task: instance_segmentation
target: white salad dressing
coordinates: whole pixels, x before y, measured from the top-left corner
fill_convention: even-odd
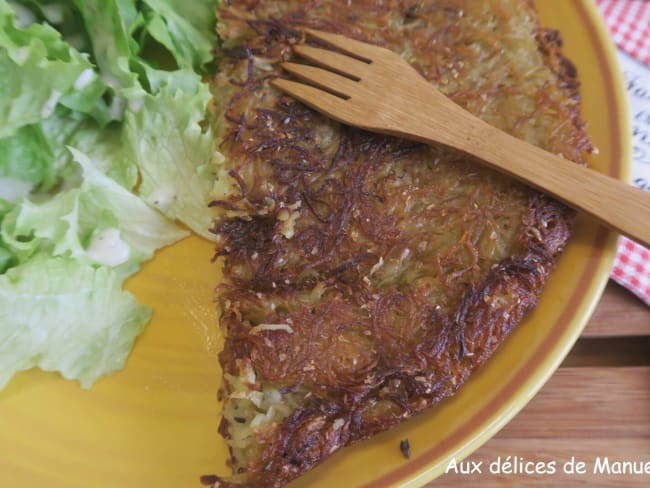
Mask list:
[[[151,193],[147,199],[148,203],[154,206],[163,212],[167,211],[175,199],[176,197],[176,189],[171,185],[161,185],[155,190]]]
[[[108,228],[96,235],[92,240],[87,250],[88,256],[98,263],[103,265],[112,266],[117,266],[127,261],[130,256],[130,249],[127,243],[121,239],[119,230],[115,228]]]
[[[53,90],[50,96],[44,105],[41,111],[41,115],[43,118],[47,118],[52,115],[59,100],[62,94],[59,90]]]
[[[88,68],[83,71],[75,81],[73,86],[75,90],[80,90],[84,88],[90,84],[95,78],[95,74],[92,68]]]

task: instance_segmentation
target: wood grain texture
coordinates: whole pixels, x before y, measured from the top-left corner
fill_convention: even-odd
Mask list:
[[[650,336],[618,336],[610,337],[582,338],[575,344],[572,351],[564,361],[561,367],[602,367],[645,366],[650,365]]]
[[[587,443],[578,443],[574,438],[541,438],[509,439],[493,438],[468,459],[475,462],[482,462],[480,474],[461,475],[451,472],[428,484],[427,488],[467,486],[478,486],[482,488],[532,486],[609,486],[613,487],[628,486],[648,486],[650,475],[610,474],[594,473],[597,457],[607,457],[611,463],[617,460],[650,462],[650,438],[593,438]],[[548,466],[555,460],[555,472],[551,474],[516,475],[512,474],[494,474],[490,472],[490,465],[498,460],[500,455],[503,464],[508,456],[515,456],[526,461],[542,462]],[[568,464],[565,471],[565,463],[570,462],[573,457],[576,462],[585,462],[585,474],[571,473]],[[493,470],[500,469],[493,464]]]
[[[625,368],[593,367],[585,368],[560,368],[530,403],[497,435],[501,438],[580,438],[650,437],[650,366]]]
[[[602,298],[584,332],[582,337],[601,337],[650,335],[650,308],[626,289],[610,281]]]

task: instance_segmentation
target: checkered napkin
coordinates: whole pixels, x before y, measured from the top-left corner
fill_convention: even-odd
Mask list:
[[[614,40],[618,47],[640,61],[650,65],[650,0],[596,0]]]
[[[595,0],[599,8],[618,48],[638,60],[648,65],[648,71],[650,75],[650,0]],[[650,306],[650,250],[622,236],[619,241],[619,245],[611,278],[634,293]]]
[[[650,251],[642,246],[622,236],[619,241],[619,246],[613,270],[611,275],[613,279],[622,285],[630,289],[650,306]]]

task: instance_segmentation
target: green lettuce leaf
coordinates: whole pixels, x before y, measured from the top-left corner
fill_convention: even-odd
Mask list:
[[[15,372],[37,366],[47,371],[59,371],[65,378],[78,380],[86,389],[98,378],[122,367],[136,337],[150,319],[151,311],[138,303],[133,296],[121,289],[125,278],[137,271],[141,262],[152,257],[155,250],[188,235],[143,201],[100,171],[86,155],[74,149],[70,149],[81,170],[82,182],[80,186],[59,193],[50,199],[39,203],[26,200],[14,206],[6,203],[2,205],[0,241],[0,272],[8,269],[0,278],[0,390]]]
[[[15,259],[15,257],[11,251],[7,248],[0,242],[0,274],[4,273],[8,268],[12,266]]]
[[[13,136],[0,139],[0,177],[13,178],[31,183],[33,187],[40,186],[47,192],[58,180],[55,168],[53,164],[54,157],[52,149],[40,124],[31,124],[20,127]]]
[[[27,200],[16,206],[3,220],[0,232],[3,241],[12,248],[21,263],[26,262],[36,254],[43,253],[50,255],[71,257],[82,263],[113,266],[120,276],[127,276],[137,271],[141,262],[151,258],[155,250],[184,238],[188,233],[180,229],[139,198],[102,173],[88,157],[75,149],[71,149],[75,159],[82,167],[82,183],[80,187],[67,190],[44,202],[34,202]]]
[[[126,106],[126,100],[121,94],[121,90],[135,90],[139,92],[141,88],[137,73],[131,69],[131,61],[139,55],[140,47],[132,35],[144,22],[142,15],[136,9],[134,0],[119,0],[107,2],[103,0],[73,0],[82,17],[92,45],[93,59],[99,70],[101,80],[107,87],[111,98],[108,108],[108,115],[111,120],[121,120]]]
[[[210,135],[201,129],[210,91],[193,70],[203,70],[217,41],[213,31],[215,0],[180,1],[176,0],[23,0],[0,0],[0,390],[15,372],[35,366],[60,373],[88,387],[100,376],[121,368],[136,337],[149,319],[151,312],[122,290],[123,281],[158,249],[188,235],[160,213],[181,221],[206,238],[215,213],[207,207],[215,183]],[[187,68],[171,72],[154,69],[161,64]],[[170,63],[156,56],[165,49],[171,54]]]
[[[127,158],[122,141],[122,127],[116,124],[102,127],[93,120],[87,117],[80,117],[63,109],[56,112],[54,116],[42,122],[41,126],[48,139],[54,155],[53,163],[66,180],[67,186],[76,185],[76,180],[70,168],[78,168],[78,164],[73,162],[72,152],[67,149],[68,146],[74,147],[91,158],[98,169],[127,189],[132,190],[136,184],[138,176],[136,166]]]
[[[170,218],[180,220],[198,234],[207,238],[213,237],[208,230],[218,210],[208,208],[214,189],[215,180],[211,166],[211,133],[203,131],[200,124],[205,116],[206,105],[210,97],[209,89],[201,80],[199,76],[189,71],[179,71],[164,73],[148,70],[149,75],[158,89],[156,95],[145,95],[142,109],[137,112],[127,112],[125,118],[124,139],[140,172],[141,180],[138,192],[143,198]]]
[[[65,148],[65,144],[70,143],[73,135],[78,129],[82,123],[79,119],[70,115],[68,110],[60,107],[55,110],[55,114],[45,121],[20,127],[13,136],[0,139],[0,177],[13,178],[31,183],[34,191],[39,192],[48,192],[65,178],[73,175],[75,170],[72,166],[70,153]]]
[[[78,380],[83,388],[88,388],[100,377],[122,368],[137,336],[151,317],[151,309],[138,303],[131,294],[122,290],[123,277],[108,267],[95,267],[70,258],[39,255],[27,263],[12,268],[0,277],[0,390],[16,372],[37,366],[45,371],[58,371],[65,378]]]
[[[151,36],[168,49],[181,69],[185,68],[199,70],[212,59],[212,51],[216,45],[215,22],[216,22],[215,9],[218,2],[214,0],[196,0],[189,2],[182,0],[143,0],[150,10],[147,14],[146,30]]]
[[[16,23],[21,27],[26,27],[34,23],[47,23],[54,27],[61,33],[64,40],[81,52],[90,52],[90,46],[89,41],[85,33],[85,28],[73,3],[69,1],[53,0],[9,0],[9,4],[13,7],[16,13]]]
[[[6,271],[10,267],[16,264],[17,260],[11,249],[5,244],[0,235],[0,275]],[[2,189],[0,189],[0,225],[6,215],[13,209],[14,205],[10,203],[1,197]],[[2,181],[0,181],[0,186],[2,186]]]
[[[127,189],[132,189],[137,182],[137,167],[126,157],[121,140],[122,128],[113,124],[103,128],[91,118],[82,116],[63,107],[59,106],[51,117],[39,123],[21,127],[13,136],[0,139],[0,177],[10,178],[31,183],[33,192],[38,193],[47,193],[63,182],[67,188],[79,184],[78,164],[74,163],[72,155],[66,146],[72,146],[87,154],[91,155],[98,168]]]
[[[94,71],[92,63],[83,55],[62,39],[61,34],[50,25],[33,23],[24,28],[16,26],[14,10],[4,0],[0,1],[0,138],[11,136],[22,126],[35,123],[50,116],[59,103],[67,104],[73,109],[91,113],[100,102],[105,88]]]

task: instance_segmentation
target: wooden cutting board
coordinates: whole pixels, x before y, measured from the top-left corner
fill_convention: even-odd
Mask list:
[[[475,472],[462,475],[460,462],[456,467],[457,475],[451,466],[447,474],[428,484],[427,488],[454,486],[500,487],[505,486],[650,486],[650,309],[624,289],[610,282],[594,314],[580,339],[557,372],[525,408],[493,438],[462,463],[462,468]],[[616,474],[617,469],[626,461],[647,467],[647,474]],[[515,466],[508,463],[515,461],[519,470],[527,468],[540,474],[514,473]]]

